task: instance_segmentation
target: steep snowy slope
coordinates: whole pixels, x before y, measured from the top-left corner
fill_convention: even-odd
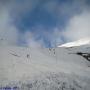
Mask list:
[[[88,60],[82,56],[77,54],[78,52],[87,53],[89,54],[90,52],[90,47],[86,45],[87,46],[72,47],[74,48],[67,47],[49,48],[34,48],[18,47],[14,47],[8,46],[10,47],[2,46],[0,48],[0,88],[16,88],[16,90],[90,90],[90,64],[89,60]]]

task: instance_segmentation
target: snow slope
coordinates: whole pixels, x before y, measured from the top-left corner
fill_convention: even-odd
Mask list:
[[[77,41],[71,42],[58,46],[59,47],[71,47],[84,45],[88,45],[89,44],[90,46],[90,38],[88,37],[89,38],[84,38]]]
[[[10,88],[16,87],[16,90],[90,90],[90,62],[81,56],[80,56],[76,54],[77,52],[90,53],[90,47],[86,45],[87,46],[72,47],[74,48],[67,47],[49,48],[32,48],[7,46],[0,46],[0,88],[3,87],[1,88],[12,87]]]

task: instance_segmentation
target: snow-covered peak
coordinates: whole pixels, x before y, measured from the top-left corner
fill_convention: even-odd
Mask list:
[[[89,45],[90,43],[90,38],[88,37],[89,38],[85,38],[72,42],[68,42],[70,43],[63,44],[57,47],[71,47],[84,45]]]

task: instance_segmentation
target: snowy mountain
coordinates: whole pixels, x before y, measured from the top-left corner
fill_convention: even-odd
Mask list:
[[[71,47],[84,45],[88,45],[89,44],[90,46],[90,38],[83,38],[85,39],[80,39],[80,40],[68,43],[58,46],[59,47]]]
[[[86,45],[87,46],[80,46],[80,44],[79,43],[78,47],[72,47],[74,48],[67,47],[47,48],[31,48],[10,46],[0,46],[0,89],[3,90],[11,90],[12,87],[12,90],[90,90],[90,47]],[[76,46],[76,44],[74,41],[74,45]],[[89,42],[88,40],[88,42],[87,45]]]

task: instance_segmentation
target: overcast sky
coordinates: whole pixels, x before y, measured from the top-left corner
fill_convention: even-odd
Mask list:
[[[23,46],[43,47],[54,47],[60,44],[76,40],[83,38],[89,37],[90,35],[90,0],[0,0],[0,39],[1,39],[5,40],[5,44]],[[1,41],[0,43],[2,43]]]

